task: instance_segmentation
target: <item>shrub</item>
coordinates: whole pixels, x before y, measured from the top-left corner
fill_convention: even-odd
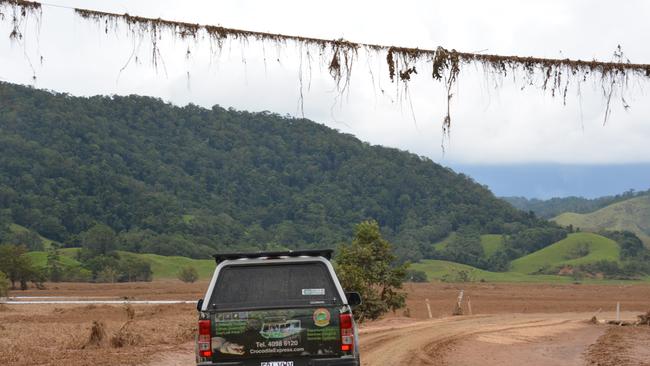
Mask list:
[[[586,242],[581,242],[576,245],[576,246],[569,250],[565,257],[565,259],[572,260],[572,259],[576,259],[584,257],[590,254],[591,250],[590,248],[590,244]]]
[[[148,281],[152,281],[152,272],[150,263],[143,259],[129,256],[120,259],[118,268],[120,273],[119,282]]]
[[[428,278],[425,272],[424,271],[414,270],[407,270],[406,273],[406,280],[409,282],[415,282],[417,283],[428,282]]]
[[[456,269],[452,269],[450,273],[443,275],[441,279],[442,282],[455,283],[460,283],[471,282],[473,281],[473,277],[471,272],[467,270],[463,269],[460,270]]]
[[[181,281],[188,283],[192,283],[198,280],[198,271],[192,266],[187,266],[182,268],[181,268],[177,276]]]
[[[110,283],[115,283],[118,279],[119,274],[118,271],[111,267],[106,267],[99,272],[98,271],[97,278],[97,282]]]
[[[92,280],[93,276],[91,271],[86,269],[79,266],[66,266],[63,271],[62,282],[89,282]]]

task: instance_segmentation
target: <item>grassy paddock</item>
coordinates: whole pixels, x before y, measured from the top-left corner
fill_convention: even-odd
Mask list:
[[[423,271],[426,273],[430,281],[439,281],[451,278],[451,282],[458,282],[458,278],[456,274],[461,271],[467,271],[469,275],[469,282],[479,282],[483,281],[487,282],[510,283],[533,283],[564,284],[573,283],[574,279],[568,276],[550,275],[533,275],[517,272],[491,272],[466,265],[457,263],[439,260],[424,260],[411,265],[411,269]],[[581,283],[594,284],[631,284],[650,283],[650,276],[647,276],[640,280],[608,280],[586,279],[580,281]]]
[[[154,280],[177,278],[178,271],[183,267],[188,266],[192,266],[196,268],[199,274],[199,279],[209,279],[211,276],[216,266],[215,260],[209,259],[194,259],[177,256],[165,256],[153,254],[146,254],[118,251],[119,255],[125,257],[133,257],[142,259],[151,264]],[[61,250],[61,260],[65,266],[80,266],[81,264],[75,258],[79,248],[65,248]],[[35,265],[39,267],[45,267],[47,262],[47,252],[38,251],[36,252],[30,252],[27,254],[32,260]]]
[[[582,264],[593,263],[602,260],[620,262],[620,249],[617,243],[600,235],[584,232],[571,234],[566,238],[545,248],[515,260],[512,263],[512,271],[522,273],[533,273],[545,267],[555,268],[560,266],[569,265],[573,266]],[[582,245],[589,245],[589,254],[579,258],[571,258],[571,253]]]

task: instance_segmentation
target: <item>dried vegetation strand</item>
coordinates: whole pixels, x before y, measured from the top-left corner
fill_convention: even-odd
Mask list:
[[[42,8],[40,3],[20,0],[1,0],[0,5],[9,5],[9,9],[11,10],[11,14],[8,17],[0,8],[0,20],[5,20],[9,18],[11,22],[11,29],[9,37],[12,41],[20,41],[23,37],[23,26],[29,16],[33,16],[40,20],[40,17],[42,13]]]
[[[211,48],[220,51],[226,41],[239,41],[244,49],[249,46],[249,41],[261,41],[263,49],[269,43],[279,48],[291,43],[300,49],[300,67],[305,52],[311,69],[311,57],[318,54],[321,64],[325,65],[337,88],[341,93],[349,87],[353,66],[358,57],[359,50],[363,50],[370,56],[385,57],[389,80],[407,90],[408,82],[418,73],[415,65],[430,64],[432,79],[443,84],[446,95],[446,111],[442,125],[444,135],[448,136],[451,126],[451,104],[461,71],[468,66],[473,65],[483,69],[486,79],[501,80],[509,75],[517,82],[523,82],[520,88],[535,87],[548,92],[553,97],[560,97],[565,105],[569,89],[572,85],[580,94],[580,85],[590,79],[601,85],[606,108],[604,118],[605,123],[611,113],[610,103],[618,95],[625,110],[629,107],[624,97],[631,78],[650,80],[650,64],[634,64],[625,58],[619,46],[611,62],[496,55],[461,52],[440,47],[434,50],[352,42],[342,39],[331,40],[275,33],[262,32],[135,16],[75,8],[75,13],[82,18],[95,22],[103,26],[106,33],[118,30],[120,25],[126,25],[126,31],[134,40],[134,54],[141,40],[148,35],[150,45],[151,63],[156,70],[163,63],[159,46],[164,32],[178,39],[196,41],[208,38]],[[0,0],[0,5],[7,5],[14,10],[13,24],[21,24],[21,18],[42,8],[40,3],[15,0]],[[11,37],[21,37],[18,27],[14,26]],[[302,69],[299,76],[302,97]],[[188,46],[185,57],[190,57],[191,53]]]

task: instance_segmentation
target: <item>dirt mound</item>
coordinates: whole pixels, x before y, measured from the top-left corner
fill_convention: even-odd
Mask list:
[[[607,366],[650,366],[650,348],[647,347],[650,342],[650,328],[644,327],[628,327],[612,326],[607,329],[606,333],[597,340],[588,350],[585,356],[588,365]]]
[[[134,346],[142,344],[144,339],[142,335],[131,329],[130,328],[133,321],[129,320],[120,327],[120,329],[113,334],[110,339],[110,343],[112,347],[117,348],[121,348],[127,346]]]
[[[100,347],[105,344],[106,334],[105,326],[103,322],[99,321],[93,321],[93,322],[88,339],[86,343],[82,348],[91,347]]]
[[[650,312],[649,310],[646,314],[642,314],[638,316],[639,319],[638,324],[641,325],[646,325],[650,326]]]

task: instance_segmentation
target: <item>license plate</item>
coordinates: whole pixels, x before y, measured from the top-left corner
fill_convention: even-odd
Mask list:
[[[266,362],[262,362],[261,361],[260,366],[294,366],[294,362],[292,361],[267,361]]]

